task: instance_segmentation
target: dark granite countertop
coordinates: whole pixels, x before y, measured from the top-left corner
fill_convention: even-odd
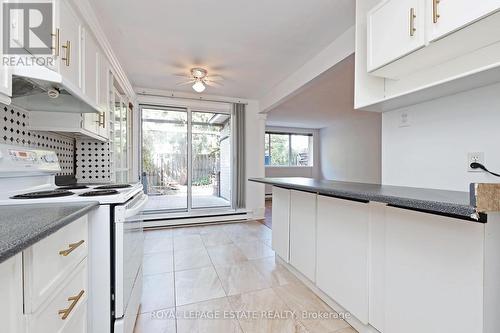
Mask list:
[[[86,202],[84,203],[46,204],[18,205],[10,205],[0,206],[0,263],[29,247],[35,243],[54,233],[63,227],[76,220],[98,206],[98,202]]]
[[[273,185],[284,188],[306,191],[336,197],[367,202],[371,201],[385,203],[393,206],[464,219],[483,223],[486,222],[486,214],[479,213],[474,205],[471,204],[470,196],[469,192],[452,191],[433,189],[393,186],[376,184],[334,181],[309,178],[291,177],[285,178],[249,178],[250,181]]]

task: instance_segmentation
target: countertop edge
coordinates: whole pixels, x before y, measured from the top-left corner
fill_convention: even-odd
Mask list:
[[[33,245],[58,231],[64,227],[75,221],[89,212],[98,206],[99,206],[99,202],[88,202],[87,205],[79,209],[73,213],[62,218],[52,222],[45,228],[38,233],[34,234],[28,235],[28,237],[21,238],[10,248],[3,250],[0,254],[0,264]]]
[[[286,183],[258,178],[249,178],[248,180],[254,182],[290,189],[300,190],[349,200],[356,200],[370,202],[377,202],[384,203],[390,206],[419,211],[426,213],[438,215],[443,215],[472,222],[483,223],[487,223],[487,215],[484,213],[479,213],[477,209],[471,205],[454,204],[445,202],[429,201],[404,197],[388,196],[381,194],[377,194],[357,193],[352,191],[334,190],[336,189],[327,190],[305,185],[301,185],[290,183]]]

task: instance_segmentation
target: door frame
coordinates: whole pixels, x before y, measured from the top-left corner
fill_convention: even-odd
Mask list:
[[[186,112],[187,116],[187,199],[187,204],[185,209],[163,209],[147,212],[147,214],[153,214],[176,213],[184,212],[188,215],[194,211],[211,213],[218,212],[236,212],[234,196],[236,188],[235,179],[235,167],[236,159],[235,157],[236,141],[234,133],[234,122],[232,118],[232,113],[231,109],[226,107],[216,108],[212,106],[205,106],[200,103],[184,103],[176,105],[160,103],[139,103],[139,116],[140,120],[139,133],[139,157],[140,181],[142,181],[143,173],[142,157],[143,137],[143,108],[149,108],[163,110],[171,108]],[[231,130],[231,178],[231,196],[228,206],[210,207],[203,207],[193,208],[192,203],[193,199],[192,194],[192,169],[193,165],[192,160],[193,155],[192,144],[192,112],[198,112],[228,114],[230,116],[231,122],[230,126]],[[227,107],[228,103],[219,103]]]

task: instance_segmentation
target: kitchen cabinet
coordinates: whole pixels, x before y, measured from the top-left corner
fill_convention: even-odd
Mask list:
[[[98,100],[98,107],[101,111],[100,118],[100,124],[98,127],[100,137],[109,138],[110,119],[110,97],[112,89],[110,83],[110,66],[108,61],[101,49],[98,60],[98,73],[97,86],[98,90],[97,94]]]
[[[31,113],[29,127],[31,130],[44,131],[50,131],[77,138],[81,137],[94,139],[102,141],[107,141],[107,137],[100,136],[98,130],[98,115],[91,113],[80,114],[78,113],[52,112],[46,112],[38,111]]]
[[[24,332],[23,299],[23,281],[22,253],[21,255],[20,253],[0,264],[0,322],[2,326],[2,332]]]
[[[81,54],[82,27],[81,20],[74,10],[70,5],[68,1],[62,0],[57,0],[57,7],[56,16],[58,19],[58,29],[60,45],[59,46],[59,57],[57,57],[59,64],[59,72],[66,81],[79,90],[82,90],[82,65],[81,61],[82,53]]]
[[[289,248],[290,242],[289,238],[290,226],[290,190],[284,189],[277,187],[273,187],[272,198],[272,219],[273,223],[272,244],[273,249],[278,256],[286,262],[289,262]]]
[[[291,190],[290,203],[290,264],[311,281],[315,282],[316,262],[316,199],[317,195],[313,193]]]
[[[317,205],[317,268],[316,283],[319,288],[365,324],[368,323],[369,298],[368,283],[369,224],[370,209],[367,203],[358,202],[328,197],[319,195]]]
[[[370,299],[371,317],[379,319],[373,324],[382,333],[416,333],[427,332],[431,333],[454,332],[460,333],[475,332],[493,333],[498,330],[483,330],[483,318],[487,304],[482,296],[490,293],[484,289],[485,235],[485,225],[478,223],[469,223],[446,217],[405,210],[397,208],[386,207],[384,219],[380,219],[372,226],[377,236],[373,238],[374,253],[371,265],[374,269],[369,287],[377,291]]]
[[[430,41],[434,41],[441,38],[478,20],[500,9],[500,0],[483,0],[479,1],[459,0],[429,0],[429,7],[432,7],[431,10],[432,19],[429,19],[431,29],[430,30]]]
[[[85,29],[84,28],[83,32],[84,66],[84,74],[83,78],[84,86],[84,92],[87,97],[96,105],[98,105],[98,82],[99,78],[98,73],[99,70],[98,65],[100,59],[99,48],[97,42],[92,33]]]
[[[0,103],[10,104],[10,97],[12,94],[12,79],[10,70],[8,66],[3,65],[3,61],[0,65]],[[3,24],[0,27],[0,45],[3,45]],[[0,17],[3,17],[3,6],[0,6]],[[0,57],[4,57],[3,50],[3,46],[0,50]]]
[[[368,71],[370,72],[425,46],[425,0],[388,0],[383,2],[372,10],[368,16]]]

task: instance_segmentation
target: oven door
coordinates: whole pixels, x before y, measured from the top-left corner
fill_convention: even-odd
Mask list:
[[[130,304],[139,304],[141,295],[141,293],[133,292],[136,287],[140,288],[143,286],[136,286],[137,282],[142,280],[138,276],[141,271],[142,266],[144,238],[143,233],[142,217],[141,213],[149,198],[142,192],[124,205],[115,206],[115,251],[114,255],[115,261],[115,293],[115,318],[122,318],[125,313],[129,313],[135,309],[127,309]],[[131,299],[132,295],[139,298],[139,300]]]

